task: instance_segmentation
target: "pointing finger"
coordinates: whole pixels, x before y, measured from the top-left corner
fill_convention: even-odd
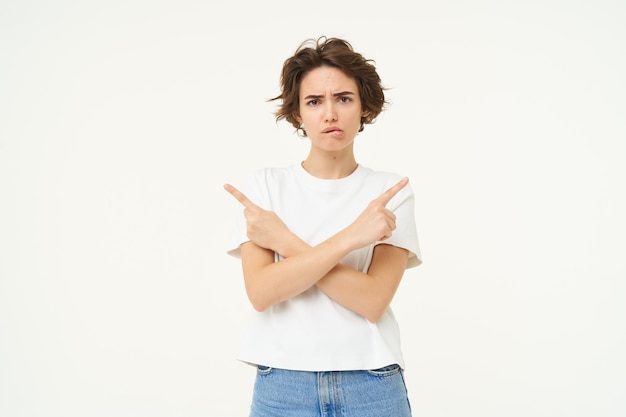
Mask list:
[[[404,177],[403,179],[387,190],[376,199],[374,201],[383,205],[385,205],[402,189],[407,185],[409,181],[408,177]]]
[[[240,191],[233,186],[229,184],[225,184],[224,189],[236,198],[245,208],[250,209],[254,209],[259,207],[250,200]]]

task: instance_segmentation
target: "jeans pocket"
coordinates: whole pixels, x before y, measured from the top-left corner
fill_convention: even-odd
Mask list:
[[[395,375],[399,373],[400,373],[401,369],[399,365],[397,364],[393,364],[380,368],[371,370],[367,370],[368,373],[373,376],[382,377],[387,377]]]

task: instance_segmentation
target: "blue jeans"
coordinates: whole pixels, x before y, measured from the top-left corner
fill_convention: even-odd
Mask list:
[[[411,411],[402,369],[396,364],[375,370],[316,372],[293,371],[262,366],[257,367],[257,373],[252,401],[250,417],[411,417]]]

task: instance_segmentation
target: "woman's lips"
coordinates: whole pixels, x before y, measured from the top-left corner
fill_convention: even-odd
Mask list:
[[[343,135],[343,131],[341,129],[334,127],[332,128],[330,128],[324,129],[322,133],[329,134],[335,137],[340,137]]]

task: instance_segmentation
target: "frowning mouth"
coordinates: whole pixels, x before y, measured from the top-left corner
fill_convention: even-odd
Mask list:
[[[324,133],[341,132],[342,130],[336,127],[330,127],[325,129],[321,132]]]

